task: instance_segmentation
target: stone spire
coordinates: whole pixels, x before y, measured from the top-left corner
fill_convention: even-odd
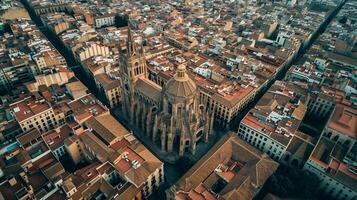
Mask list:
[[[131,29],[130,24],[128,24],[128,30],[127,45],[127,55],[130,56],[135,56],[136,50],[136,45],[134,40],[133,37]]]

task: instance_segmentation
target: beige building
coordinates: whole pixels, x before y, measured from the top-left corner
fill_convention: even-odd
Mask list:
[[[58,34],[63,32],[69,29],[70,27],[69,23],[65,21],[63,22],[61,22],[55,25],[53,28],[54,33]]]
[[[37,64],[36,65],[32,70],[35,75],[41,74],[45,72],[47,70],[52,70],[54,66],[63,66],[61,65],[67,66],[66,60],[65,59],[57,50],[50,48],[51,49],[44,50],[32,56],[33,61]]]
[[[120,68],[122,72],[122,81],[123,105],[122,109],[132,125],[141,129],[148,137],[161,146],[161,150],[169,153],[175,152],[182,156],[187,152],[196,153],[196,146],[200,141],[207,142],[209,136],[212,132],[213,118],[213,113],[206,110],[205,105],[199,103],[199,93],[198,88],[194,82],[186,72],[186,66],[182,65],[178,65],[175,75],[162,87],[148,79],[148,74],[143,47],[140,48],[134,41],[130,28],[128,32],[127,49],[127,53],[120,56]]]
[[[73,23],[75,23],[75,19],[71,17],[70,17],[64,13],[49,13],[51,14],[47,14],[41,17],[41,19],[43,23],[54,35],[58,35],[63,32],[71,28]]]
[[[65,141],[66,148],[73,160],[77,163],[84,159],[96,166],[92,170],[88,170],[93,167],[87,167],[85,170],[95,177],[88,179],[88,183],[95,179],[96,184],[79,184],[69,178],[64,181],[63,188],[67,195],[71,199],[90,199],[94,194],[86,191],[95,191],[98,186],[107,188],[102,181],[96,182],[99,180],[104,180],[113,183],[107,180],[109,176],[103,176],[99,177],[98,174],[113,172],[112,178],[116,177],[116,186],[112,185],[108,190],[102,191],[108,198],[117,199],[142,199],[146,198],[161,185],[164,179],[163,163],[158,159],[147,149],[115,119],[109,113],[96,117],[92,117],[85,122],[86,131],[81,134],[72,136]],[[110,168],[112,170],[99,170],[99,165],[94,164],[99,161],[102,165],[107,165],[106,169]],[[81,174],[81,172],[76,172],[76,174]]]
[[[24,132],[34,128],[41,132],[45,132],[50,130],[57,126],[65,123],[65,113],[57,109],[52,108],[50,104],[43,99],[42,97],[38,97],[34,95],[32,95],[14,103],[10,104],[10,111],[13,115],[19,124],[21,128]]]
[[[31,92],[38,91],[38,87],[41,85],[44,85],[48,87],[51,85],[55,84],[62,85],[68,83],[69,80],[74,77],[74,73],[68,69],[64,67],[60,67],[62,68],[58,68],[58,72],[56,73],[44,75],[39,75],[35,77],[35,82],[27,83],[26,85],[27,89]]]
[[[49,13],[62,12],[69,12],[71,9],[70,5],[67,3],[52,3],[54,4],[38,5],[34,6],[34,8],[36,15],[40,15]]]
[[[120,85],[121,87],[120,81],[112,78],[107,74],[99,74],[94,77],[97,87],[98,91],[104,96],[107,104],[111,108],[113,108],[120,105],[119,104],[121,99],[121,90]]]
[[[110,55],[110,52],[108,47],[104,46],[99,43],[95,42],[84,42],[81,47],[76,49],[74,53],[77,60],[82,61],[94,56],[101,56],[106,57]]]
[[[167,33],[166,32],[165,37],[169,43],[170,44],[175,47],[181,48],[187,50],[193,49],[195,47],[199,44],[198,40],[194,37],[185,36],[180,34],[181,35],[176,35],[171,33]]]
[[[74,163],[75,164],[77,165],[78,164],[85,161],[85,159],[82,149],[84,149],[84,145],[85,144],[81,143],[79,136],[78,138],[78,135],[73,135],[65,140],[64,143],[65,148],[69,155],[72,159]]]
[[[88,94],[88,88],[80,81],[75,81],[73,82],[67,83],[66,86],[67,91],[71,96],[73,99],[77,99],[84,96]]]

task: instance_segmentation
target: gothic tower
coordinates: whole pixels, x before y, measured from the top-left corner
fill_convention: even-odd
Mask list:
[[[131,83],[132,87],[138,79],[139,78],[147,78],[146,60],[145,59],[144,48],[140,45],[136,43],[133,37],[130,27],[128,27],[128,33],[126,49],[126,53],[123,57],[123,71],[126,77],[127,81]]]
[[[129,117],[130,121],[132,121],[133,113],[133,109],[135,102],[134,96],[135,88],[136,81],[140,78],[147,78],[148,74],[147,70],[144,50],[143,46],[135,42],[130,26],[128,26],[128,33],[126,49],[126,53],[120,56],[120,62],[122,78],[123,89],[124,97],[122,106],[124,106],[123,110]]]

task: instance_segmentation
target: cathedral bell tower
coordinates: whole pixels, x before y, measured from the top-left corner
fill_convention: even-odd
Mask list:
[[[136,43],[133,37],[133,34],[130,27],[130,22],[128,28],[128,35],[127,39],[126,52],[120,56],[120,62],[122,81],[122,85],[124,96],[123,101],[122,108],[130,118],[130,121],[132,121],[133,115],[133,109],[135,104],[135,100],[134,96],[135,92],[135,87],[136,83],[139,78],[147,78],[148,75],[144,50],[143,46]]]
[[[126,58],[124,67],[127,68],[123,71],[125,72],[128,79],[131,83],[135,83],[136,82],[138,78],[147,78],[147,72],[145,56],[144,50],[143,46],[137,44],[134,39],[132,33],[131,29],[132,28],[128,27],[128,33],[126,55],[125,59]]]

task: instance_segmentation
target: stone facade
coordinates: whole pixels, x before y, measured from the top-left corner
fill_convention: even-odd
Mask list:
[[[177,151],[180,157],[187,152],[196,153],[196,146],[199,141],[207,142],[212,129],[214,114],[203,105],[199,103],[199,92],[196,85],[186,72],[186,67],[183,65],[179,65],[175,75],[162,87],[148,79],[148,74],[143,47],[139,46],[133,39],[131,30],[129,28],[126,53],[120,54],[120,64],[122,88],[122,109],[132,125],[142,130],[148,138],[161,145],[161,150],[169,153]]]

